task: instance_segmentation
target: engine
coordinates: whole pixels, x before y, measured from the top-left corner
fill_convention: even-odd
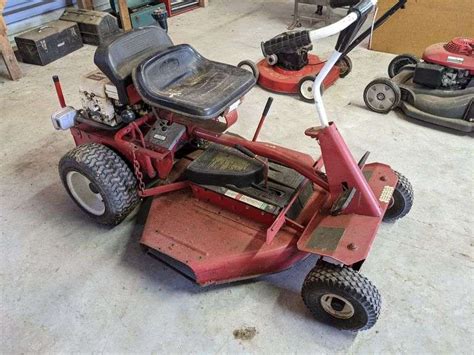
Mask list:
[[[467,87],[472,79],[469,70],[461,69],[457,69],[446,67],[440,65],[427,63],[418,63],[414,74],[413,81],[417,84],[434,89],[454,90],[463,89]]]
[[[414,77],[414,82],[421,85],[436,89],[451,89],[449,90],[463,89],[470,85],[474,72],[474,40],[467,38],[455,38],[447,43],[441,43],[433,45],[427,48],[423,55],[424,62],[418,63],[416,69]]]
[[[89,119],[108,126],[113,127],[120,125],[123,122],[128,123],[132,121],[140,115],[144,114],[144,108],[143,104],[135,105],[132,107],[124,105],[120,103],[116,87],[111,83],[104,73],[98,69],[83,76],[79,88],[82,105],[83,114]]]

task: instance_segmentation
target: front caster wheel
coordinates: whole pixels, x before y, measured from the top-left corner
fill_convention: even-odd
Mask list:
[[[259,71],[257,66],[253,61],[249,60],[244,60],[237,64],[238,67],[246,70],[252,73],[253,75],[256,79],[258,82],[259,76]]]
[[[397,84],[389,79],[384,78],[380,78],[373,81],[366,86],[364,93],[364,101],[367,107],[371,110],[378,113],[382,113],[386,114],[399,105],[401,101],[401,91]]]
[[[389,203],[389,206],[384,216],[383,221],[388,222],[392,222],[403,217],[409,213],[412,207],[414,199],[414,192],[411,184],[406,177],[396,171],[395,172],[398,178],[398,182],[396,186],[391,199]]]
[[[338,66],[340,70],[339,78],[344,78],[348,75],[349,75],[352,70],[352,66],[353,67],[351,59],[347,56],[343,56],[336,64],[336,66]]]
[[[399,55],[392,60],[389,65],[388,70],[389,77],[392,78],[399,74],[403,68],[404,67],[408,65],[413,65],[418,64],[419,60],[416,56],[409,54],[401,54],[403,55]]]
[[[375,286],[366,278],[352,268],[325,263],[320,263],[310,271],[305,280],[302,289],[302,296],[305,304],[316,318],[322,322],[340,329],[355,331],[370,329],[376,322],[380,313],[381,303],[381,297]]]
[[[95,143],[89,143],[78,146],[64,155],[59,164],[59,173],[66,190],[77,205],[92,218],[99,223],[109,225],[117,225],[137,206],[140,201],[137,190],[137,182],[132,172],[123,159],[106,146]]]

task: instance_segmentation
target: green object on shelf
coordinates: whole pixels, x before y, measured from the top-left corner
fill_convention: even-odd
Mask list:
[[[155,0],[128,0],[127,5],[129,9],[131,23],[133,28],[143,27],[156,24],[156,21],[152,18],[152,13],[156,10],[160,9],[166,12],[166,5]],[[118,14],[119,12],[118,0],[110,0],[112,10]]]

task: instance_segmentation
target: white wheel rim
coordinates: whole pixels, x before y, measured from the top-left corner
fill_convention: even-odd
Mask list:
[[[254,72],[252,67],[248,64],[244,64],[239,67],[250,72],[254,75]]]
[[[69,189],[73,197],[85,210],[94,215],[99,216],[105,214],[105,204],[102,197],[100,193],[94,191],[90,188],[94,186],[91,181],[84,175],[76,171],[69,171],[66,176],[66,182]]]
[[[325,294],[321,297],[320,302],[323,309],[329,314],[337,318],[342,319],[348,319],[352,317],[355,313],[354,308],[350,302],[346,299],[340,296],[335,294],[329,293],[330,294]]]
[[[396,94],[393,88],[388,85],[382,83],[378,83],[371,86],[367,93],[367,99],[371,106],[376,109],[381,110],[388,110],[392,108],[395,103],[396,99]]]
[[[313,86],[313,81],[311,80],[305,80],[301,85],[300,90],[302,95],[305,99],[312,100],[314,99]]]

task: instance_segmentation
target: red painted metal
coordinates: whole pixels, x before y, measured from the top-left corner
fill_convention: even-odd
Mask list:
[[[53,80],[55,87],[55,88],[57,95],[61,108],[67,107],[66,106],[66,104],[62,89],[60,81],[58,76],[56,75],[53,76]]]
[[[322,129],[310,129],[306,131],[307,135],[317,139],[320,145],[329,184],[329,189],[332,199],[336,199],[343,191],[344,186],[348,186],[356,188],[356,194],[347,208],[344,213],[359,213],[357,214],[379,217],[382,213],[380,204],[375,197],[360,168],[353,157],[334,123],[330,123],[329,127]]]
[[[197,283],[201,285],[226,282],[257,276],[263,274],[285,270],[306,257],[308,253],[299,251],[296,246],[299,234],[294,230],[285,226],[278,233],[271,245],[266,244],[266,231],[267,225],[250,218],[231,212],[217,206],[213,203],[195,199],[186,189],[161,196],[153,200],[145,227],[140,242],[144,245],[168,256],[188,267],[193,271]]]
[[[423,54],[423,60],[427,62],[458,69],[464,69],[469,70],[470,74],[474,76],[474,39],[466,38],[454,38],[451,42],[434,44],[426,49]]]
[[[132,105],[139,103],[142,99],[138,92],[133,84],[132,84],[127,87],[127,93],[129,100],[129,104]]]
[[[286,70],[276,65],[273,66],[269,65],[265,59],[263,59],[257,63],[259,74],[258,85],[270,91],[280,93],[293,94],[297,94],[299,90],[299,83],[301,79],[307,76],[316,76],[321,70],[325,63],[325,62],[315,55],[309,54],[308,58],[310,62],[305,67],[297,71]],[[334,66],[326,78],[323,83],[325,90],[335,83],[340,76],[340,70],[338,66]]]
[[[190,186],[189,182],[187,181],[183,181],[181,182],[177,182],[150,188],[146,189],[142,192],[139,192],[139,195],[142,197],[158,196],[163,194],[180,190],[184,189]]]
[[[305,180],[300,186],[286,207],[282,209],[270,227],[266,230],[266,243],[271,244],[279,231],[286,223],[286,215],[289,210],[293,205],[295,201],[296,201],[307,184],[309,180]]]
[[[368,177],[368,184],[375,195],[380,197],[378,200],[380,204],[382,212],[380,216],[369,216],[353,213],[336,216],[331,216],[327,214],[327,208],[323,208],[322,213],[315,213],[302,234],[298,242],[298,248],[303,251],[316,254],[330,258],[346,265],[351,265],[366,259],[370,251],[371,247],[384,214],[389,204],[379,200],[385,187],[395,187],[398,181],[397,177],[393,171],[389,166],[377,163],[365,165],[364,173]],[[309,245],[316,228],[336,228],[344,230],[342,237],[335,248],[321,247],[312,247]]]

